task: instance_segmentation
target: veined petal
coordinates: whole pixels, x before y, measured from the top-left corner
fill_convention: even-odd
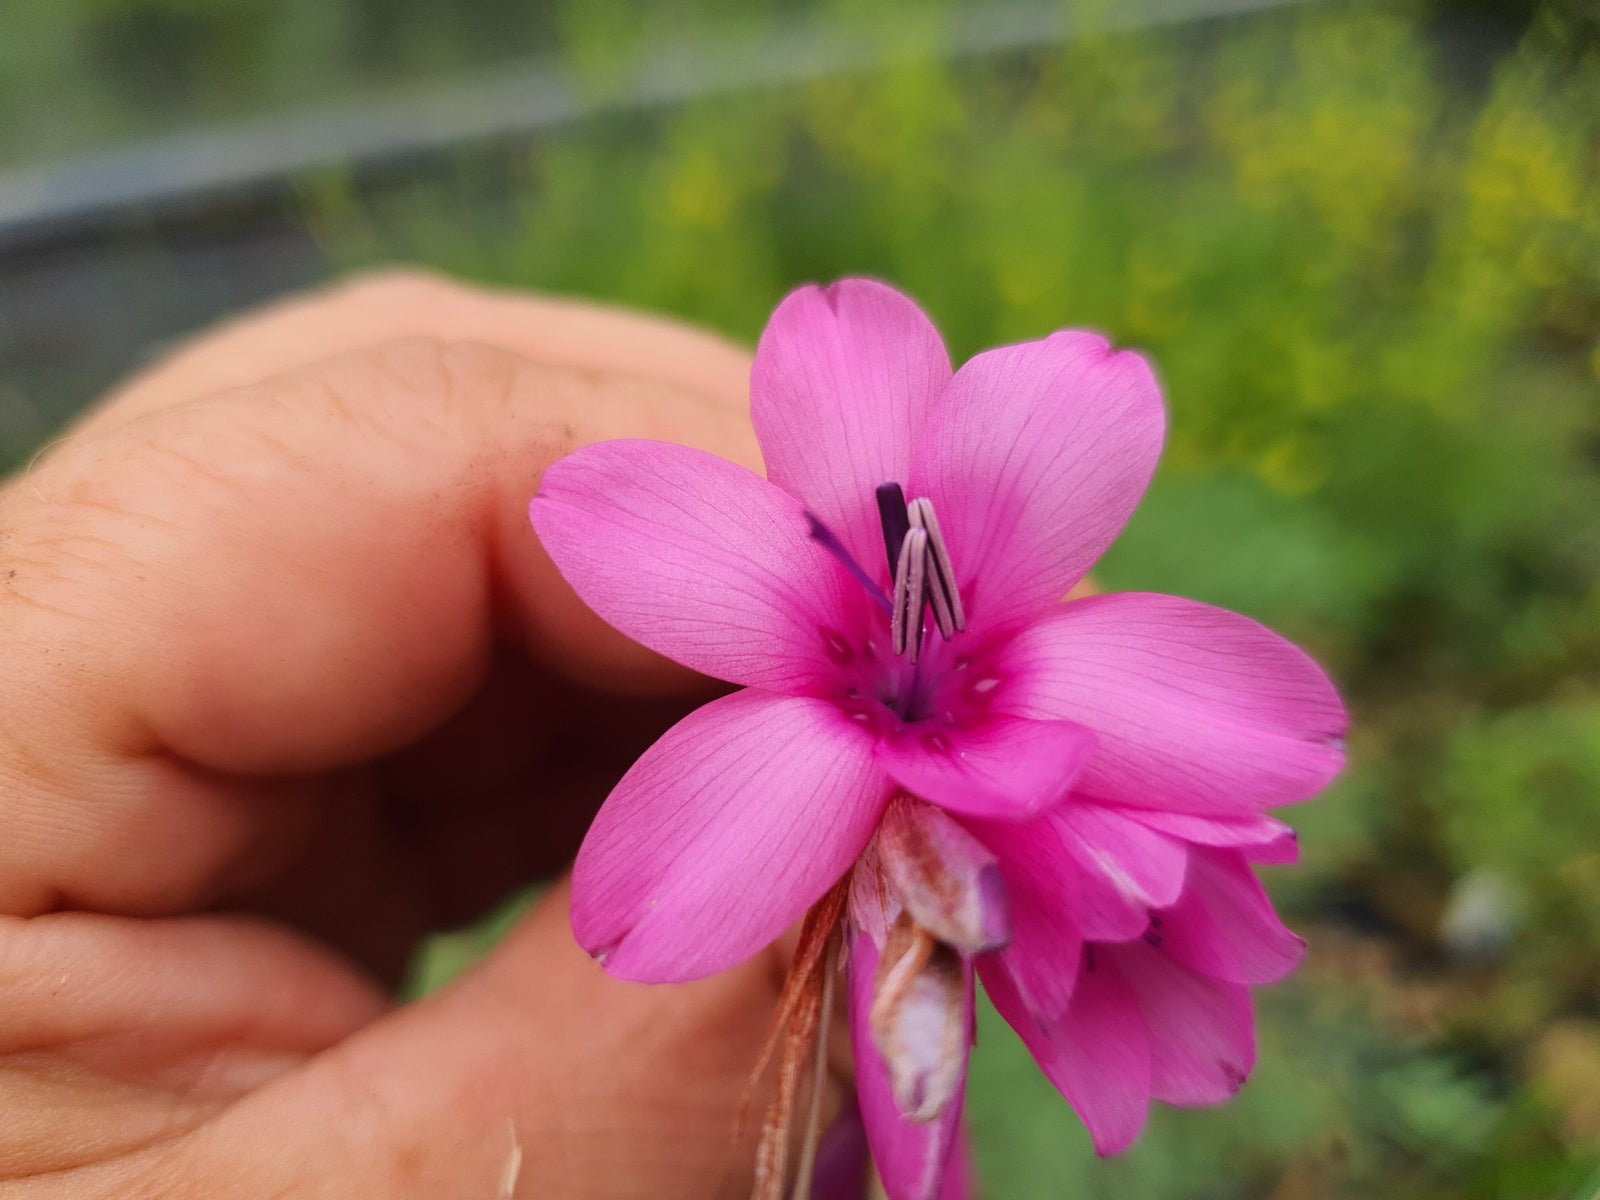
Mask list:
[[[977,355],[957,372],[916,450],[912,488],[932,499],[939,513],[972,625],[997,626],[1059,600],[1087,571],[1119,534],[1139,502],[1155,470],[1164,437],[1165,418],[1158,386],[1149,366],[1135,353],[1114,351],[1099,335],[1071,331]]]
[[[1012,940],[1008,946],[979,960],[1005,972],[1018,995],[1018,1002],[1041,1028],[1051,1027],[1067,1010],[1079,971],[1083,938],[1078,919],[1082,912],[1063,894],[1084,872],[1063,846],[1052,828],[1042,819],[1031,822],[973,822],[974,831],[994,850],[1000,862],[1011,905]]]
[[[1063,827],[1063,842],[1074,855],[1130,905],[1145,910],[1174,904],[1182,891],[1187,856],[1183,844],[1108,807],[1082,800],[1060,806],[1048,816]]]
[[[1152,910],[1175,902],[1181,891],[1187,854],[1183,844],[1075,795],[1038,818],[1028,822],[976,821],[970,826],[998,858],[1011,893],[1018,943],[1025,937],[1024,913],[1038,926],[1041,913],[1062,914],[1053,924],[1066,920],[1084,941],[1121,941],[1139,937],[1146,931]],[[1028,976],[1045,969],[1047,979],[1062,978],[1070,989],[1071,976],[1043,959],[1016,968]],[[1051,987],[1040,1011],[1051,1017],[1060,1014],[1066,995]]]
[[[1254,1067],[1256,1052],[1253,1006],[1249,990],[1245,985],[1223,982],[1194,972],[1173,961],[1162,950],[1141,942],[1099,948],[1130,986],[1142,1011],[1151,1041],[1152,1090],[1154,1098],[1173,1104],[1191,1106],[1219,1103],[1233,1097]]]
[[[1100,741],[1077,786],[1081,791],[1113,804],[1218,817],[1253,815],[1266,808],[1308,799],[1330,782],[1344,764],[1345,711],[1330,681],[1308,655],[1257,623],[1228,611],[1178,598],[1145,594],[1117,594],[1072,601],[1020,632],[1000,653],[1004,683],[994,696],[996,706],[1025,717],[1072,720],[1093,729]]]
[[[829,647],[843,644],[844,627],[868,601],[837,559],[811,538],[802,505],[785,491],[735,464],[689,447],[635,440],[605,442],[583,448],[550,466],[530,507],[530,519],[549,555],[584,602],[618,630],[668,657],[713,677],[784,692],[803,692],[838,676]]]
[[[1298,835],[1292,827],[1270,816],[1260,815],[1231,818],[1209,818],[1193,814],[1131,808],[1124,810],[1126,815],[1150,828],[1191,843],[1222,848],[1238,848],[1252,862],[1279,864],[1294,863],[1299,857]]]
[[[1054,905],[1029,904],[1016,912],[1013,922],[1013,941],[1004,949],[978,957],[978,972],[992,996],[1000,976],[1009,996],[1013,996],[1012,1013],[1007,1019],[1020,1031],[1020,1021],[1029,1021],[1038,1036],[1045,1037],[1060,1024],[1068,1010],[1081,966],[1083,939],[1070,915]]]
[[[1047,810],[1066,795],[1094,748],[1094,737],[1088,730],[1071,722],[1026,720],[993,713],[969,725],[957,726],[914,723],[880,739],[875,753],[883,769],[911,794],[949,811],[982,817],[1018,819]]]
[[[1110,1155],[1126,1149],[1143,1129],[1152,1092],[1151,1035],[1131,987],[1095,947],[1088,944],[1071,1003],[1063,1018],[1048,1029],[1041,1028],[1024,1005],[1006,971],[996,969],[995,956],[985,956],[978,966],[984,985],[997,1010],[1017,1032],[1047,1076],[1083,1119],[1099,1155]]]
[[[1177,904],[1159,913],[1151,928],[1164,952],[1176,961],[1212,978],[1238,983],[1262,984],[1276,981],[1293,971],[1304,958],[1305,942],[1282,925],[1268,895],[1241,852],[1233,850],[1196,849],[1191,850],[1186,888]]]
[[[850,1020],[857,1079],[857,1093],[873,1157],[889,1200],[942,1200],[945,1176],[959,1133],[966,1078],[966,1054],[962,1056],[959,1079],[951,1101],[934,1120],[915,1122],[902,1113],[894,1097],[891,1073],[871,1034],[871,1019],[879,960],[878,950],[869,936],[853,931],[849,944],[848,971],[850,998]],[[971,967],[966,968],[966,1021],[970,1031],[973,1009]]]
[[[876,829],[890,789],[871,759],[870,739],[825,701],[746,690],[714,701],[681,720],[638,760],[604,803],[578,854],[573,880],[573,925],[578,941],[616,976],[650,982],[674,982],[706,976],[738,964],[776,938],[848,870]]]
[[[806,286],[790,294],[774,312],[758,344],[751,380],[751,415],[770,479],[803,500],[843,542],[861,566],[877,580],[889,579],[874,491],[881,483],[907,480],[914,442],[931,408],[952,377],[948,354],[936,329],[913,301],[886,285],[868,279],[846,279],[827,287]]]

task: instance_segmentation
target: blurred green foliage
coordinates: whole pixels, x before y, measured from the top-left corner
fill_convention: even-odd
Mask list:
[[[722,6],[595,0],[540,7],[502,2],[483,23],[506,46],[557,49],[602,100],[665,30],[790,18],[797,8],[894,51],[884,68],[647,113],[593,117],[515,158],[467,153],[449,170],[402,189],[371,193],[337,170],[300,181],[302,216],[340,269],[403,258],[490,283],[581,293],[683,315],[751,340],[778,298],[796,282],[869,272],[908,289],[931,311],[958,356],[1069,324],[1097,327],[1153,355],[1171,397],[1170,451],[1152,495],[1099,573],[1105,586],[1182,592],[1256,615],[1310,645],[1344,682],[1355,713],[1352,771],[1329,799],[1299,811],[1307,862],[1271,881],[1313,945],[1306,971],[1263,997],[1262,1067],[1237,1103],[1214,1113],[1163,1113],[1127,1158],[1099,1164],[1076,1122],[991,1012],[984,1018],[971,1107],[989,1193],[1009,1197],[1575,1197],[1595,1185],[1600,1131],[1542,1067],[1554,1023],[1600,1048],[1600,47],[1577,5],[1337,4],[1131,33],[1103,24],[1111,3],[1068,5],[1073,36],[1050,48],[967,61],[951,55],[945,5],[849,1]],[[175,27],[217,49],[184,78],[223,109],[295,91],[292,72],[259,73],[262,40],[323,48],[376,37],[382,76],[448,68],[470,57],[470,41],[426,36],[447,18],[422,2],[219,6],[203,0],[100,0],[73,6],[85,29]],[[1467,880],[1488,878],[1489,954],[1468,953],[1445,936]],[[437,948],[422,983],[436,985],[482,948],[471,940]]]

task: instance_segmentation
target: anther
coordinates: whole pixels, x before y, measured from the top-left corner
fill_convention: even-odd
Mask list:
[[[889,604],[895,654],[908,656],[914,664],[920,656],[925,607],[932,607],[934,623],[945,641],[966,628],[966,619],[950,553],[931,500],[923,496],[907,503],[902,485],[892,480],[874,489],[893,586]]]
[[[941,634],[947,640],[967,626],[949,550],[930,499],[923,497],[912,501],[908,507],[908,514],[912,527],[924,529],[927,533],[930,573],[930,598]]]
[[[912,529],[905,535],[895,569],[895,589],[892,601],[891,635],[894,653],[907,655],[914,664],[920,655],[923,625],[923,614],[927,601],[927,535],[924,529]]]

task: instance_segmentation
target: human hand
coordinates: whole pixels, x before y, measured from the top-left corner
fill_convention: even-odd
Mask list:
[[[552,301],[493,296],[409,275],[372,281],[275,308],[209,335],[123,388],[0,493],[0,1113],[0,1197],[283,1198],[706,1197],[747,1188],[753,1144],[731,1134],[784,969],[776,953],[702,984],[653,989],[609,979],[572,942],[563,886],[554,887],[487,961],[435,997],[394,1009],[388,994],[425,933],[472,920],[515,889],[564,866],[609,784],[672,719],[704,699],[704,682],[626,642],[581,606],[544,556],[524,516],[542,469],[582,443],[616,436],[661,437],[757,464],[745,410],[747,355],[710,337],[668,323]]]

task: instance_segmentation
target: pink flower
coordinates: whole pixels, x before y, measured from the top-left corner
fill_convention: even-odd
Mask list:
[[[1122,530],[1154,472],[1165,430],[1160,390],[1145,360],[1080,331],[982,353],[953,374],[940,336],[913,302],[878,282],[852,280],[796,291],[779,306],[759,343],[752,379],[752,414],[768,478],[687,447],[635,440],[591,445],[551,467],[530,512],[542,543],[580,596],[616,628],[666,656],[744,689],[706,705],[671,729],[622,779],[597,817],[575,865],[573,919],[577,939],[619,977],[664,983],[721,972],[769,944],[848,874],[848,986],[861,1109],[876,1162],[893,1199],[935,1197],[959,1131],[976,976],[1108,1154],[1134,1141],[1152,1098],[1183,1105],[1217,1103],[1237,1089],[1255,1060],[1250,988],[1292,971],[1304,947],[1278,920],[1250,864],[1294,859],[1294,834],[1265,811],[1314,796],[1340,771],[1345,715],[1335,690],[1308,656],[1250,619],[1180,598],[1130,593],[1060,602]]]

